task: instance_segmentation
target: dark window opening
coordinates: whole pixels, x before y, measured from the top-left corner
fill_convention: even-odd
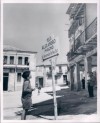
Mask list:
[[[52,71],[51,67],[50,65],[49,69],[50,73]]]
[[[14,64],[14,56],[10,56],[10,64]]]
[[[62,72],[62,68],[63,67],[59,66],[59,72]]]
[[[29,65],[28,58],[29,57],[25,57],[24,63],[25,65]]]
[[[8,89],[8,83],[9,73],[3,73],[3,91],[7,91]]]
[[[18,64],[21,65],[22,65],[22,57],[18,57]]]
[[[21,73],[17,73],[17,82],[21,82]]]
[[[7,64],[7,56],[4,56],[3,60],[3,64]]]

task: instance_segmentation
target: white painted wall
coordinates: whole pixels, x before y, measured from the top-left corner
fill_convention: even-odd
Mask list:
[[[8,91],[14,91],[14,85],[16,80],[15,79],[15,73],[9,73],[8,84]]]
[[[63,74],[59,77],[57,79],[57,85],[63,84],[64,83],[63,80],[63,76],[65,73],[67,69],[67,66],[63,66],[62,64],[62,70]],[[47,79],[49,78],[46,76],[46,86],[52,86],[52,78]],[[55,71],[55,73],[59,72],[59,66],[56,66]],[[49,68],[47,66],[46,71],[47,72],[49,72]]]
[[[35,76],[36,68],[36,54],[22,53],[17,53],[17,56],[15,52],[4,52],[4,55],[8,56],[11,57],[9,56],[14,56],[15,58],[15,63],[18,64],[18,58],[17,60],[18,56],[24,57],[22,58],[27,57],[29,57],[29,59],[31,62],[30,67],[32,71],[31,75],[32,74],[31,84],[34,89],[35,85],[35,78],[36,74]],[[8,85],[8,90],[10,91],[14,91],[14,81],[15,83],[15,90],[22,90],[23,78],[21,78],[21,82],[17,82],[17,71],[15,75],[15,73],[16,72],[12,73],[9,72],[9,76]],[[7,67],[9,68],[7,68],[8,70],[9,71],[9,69],[12,68],[10,67],[15,65],[9,65],[8,63]],[[24,70],[25,65],[20,65],[20,68],[21,66]],[[19,71],[19,73],[22,73],[22,71]],[[9,60],[8,61],[9,63]]]
[[[31,72],[31,74],[32,78],[30,80],[32,88],[35,88],[35,83],[36,79],[35,81],[36,74],[35,76],[36,68],[36,54],[31,54],[29,58],[29,69]]]

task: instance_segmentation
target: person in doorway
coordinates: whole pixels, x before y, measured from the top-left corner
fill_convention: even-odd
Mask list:
[[[31,108],[32,104],[32,98],[31,100],[32,95],[32,91],[36,89],[32,89],[30,81],[31,76],[31,72],[30,71],[26,71],[24,72],[23,72],[22,76],[24,79],[24,81],[22,91],[22,97],[21,97],[23,109],[21,116],[21,120],[25,120],[26,118],[27,113],[30,108]]]
[[[82,89],[85,89],[85,76],[82,80]]]
[[[89,72],[88,76],[89,75],[88,79],[89,77],[88,82],[88,87],[89,97],[94,97],[94,93],[93,90],[94,92],[93,86],[94,88],[94,77],[92,72]]]

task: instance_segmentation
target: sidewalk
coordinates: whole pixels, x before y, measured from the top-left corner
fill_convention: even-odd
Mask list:
[[[58,86],[56,87],[57,95],[58,109],[59,113],[58,120],[78,120],[79,122],[80,116],[82,120],[82,118],[86,118],[84,119],[87,120],[91,117],[92,118],[96,117],[97,108],[97,104],[96,89],[95,92],[95,97],[93,98],[89,98],[86,89],[85,91],[83,90],[79,92],[71,91],[70,90],[67,86]],[[52,120],[54,119],[53,98],[52,88],[51,87],[47,87],[42,89],[40,95],[38,95],[38,91],[36,89],[33,93],[32,99],[33,101],[33,107],[29,112],[28,117],[27,115],[27,120]],[[15,92],[4,92],[4,119],[7,120],[20,120],[20,117],[21,113],[20,113],[22,109],[21,104],[21,91],[17,91]],[[8,101],[9,100],[11,101]]]

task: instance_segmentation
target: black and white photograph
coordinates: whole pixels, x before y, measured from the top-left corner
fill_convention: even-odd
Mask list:
[[[99,3],[98,0],[91,0],[91,2],[81,1],[68,2],[67,0],[63,2],[55,2],[58,0],[54,0],[54,2],[29,2],[26,0],[23,2],[10,2],[6,0],[2,0],[1,19],[2,28],[1,29],[1,47],[0,45],[2,51],[0,55],[1,57],[0,59],[2,64],[1,67],[1,85],[1,98],[2,102],[1,109],[1,117],[2,121],[11,121],[11,122],[24,120],[32,122],[37,121],[62,121],[69,122],[73,121],[78,122],[100,122],[98,114],[99,113],[98,107],[100,102],[99,99],[100,93],[98,88],[99,84],[98,69],[98,42],[99,38],[98,31],[99,24],[98,20],[100,20],[98,12]]]

